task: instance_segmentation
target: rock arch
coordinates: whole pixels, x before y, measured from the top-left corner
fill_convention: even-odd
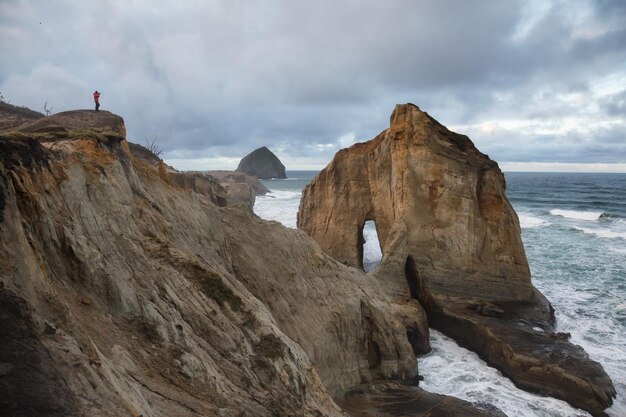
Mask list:
[[[367,219],[375,218],[384,260],[374,274],[382,289],[397,301],[396,309],[419,302],[426,311],[429,324],[471,349],[512,379],[519,387],[560,398],[595,415],[612,403],[615,393],[611,380],[598,363],[590,360],[580,347],[551,337],[555,332],[553,310],[543,295],[532,286],[517,216],[505,195],[505,179],[497,164],[476,149],[468,137],[452,132],[413,104],[397,105],[391,116],[390,127],[372,140],[340,150],[326,168],[304,189],[298,214],[298,227],[315,239],[324,251],[341,262],[356,267],[362,267],[359,249],[360,228]],[[426,348],[419,345],[424,334],[405,324],[408,340],[416,353]],[[376,360],[376,350],[372,347],[369,357]]]
[[[360,230],[365,221],[375,219],[382,251],[386,257],[390,248],[398,244],[398,239],[404,240],[420,274],[427,279],[427,285],[432,291],[443,287],[448,292],[495,301],[519,301],[532,299],[534,294],[517,216],[505,195],[505,180],[496,163],[478,151],[468,137],[450,131],[413,104],[397,105],[392,115],[390,127],[372,140],[340,150],[331,162],[304,190],[298,215],[298,226],[317,241],[326,252],[341,262],[356,267],[362,268]],[[392,229],[405,231],[389,238]]]

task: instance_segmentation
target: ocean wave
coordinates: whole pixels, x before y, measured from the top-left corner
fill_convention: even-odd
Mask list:
[[[494,368],[490,367],[473,352],[461,347],[455,342],[438,331],[430,329],[432,352],[417,359],[420,373],[425,379],[419,384],[425,390],[436,393],[454,396],[472,402],[487,403],[492,404],[499,408],[509,417],[544,416],[558,417],[589,416],[585,412],[575,409],[563,401],[548,397],[544,397],[518,389],[513,383]]]
[[[277,221],[290,228],[296,228],[297,216],[301,194],[300,192],[285,190],[273,190],[265,196],[257,196],[253,211],[260,217],[266,220],[272,220]]]
[[[602,216],[604,212],[588,211],[577,211],[571,210],[553,209],[548,212],[552,215],[575,220],[594,221],[599,220]]]
[[[266,198],[285,199],[300,199],[302,192],[300,191],[278,190],[270,190],[270,192],[264,196],[257,197],[257,200]]]
[[[364,265],[367,265],[366,271],[369,271],[375,268],[380,262],[382,258],[382,252],[381,254],[380,244],[376,230],[374,226],[366,223],[366,226],[364,227],[363,234],[365,241],[363,248],[363,261]]]
[[[626,239],[626,231],[616,231],[604,228],[600,229],[594,229],[575,226],[574,225],[574,229],[581,231],[586,234],[592,235],[600,238],[617,239]]]
[[[528,213],[523,213],[518,213],[519,221],[521,228],[533,228],[550,225],[551,224],[547,221]]]

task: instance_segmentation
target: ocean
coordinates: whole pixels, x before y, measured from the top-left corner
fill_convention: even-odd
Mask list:
[[[626,417],[626,174],[564,173],[505,173],[508,197],[519,216],[525,246],[534,284],[551,302],[556,311],[559,331],[572,333],[571,341],[584,347],[592,359],[601,363],[614,382],[618,396],[613,406],[606,411],[613,417]],[[516,388],[513,383],[472,353],[437,331],[431,330],[432,353],[417,358],[420,373],[425,378],[419,385],[429,391],[458,397],[473,402],[486,402],[497,406],[510,417],[546,416],[554,417],[589,416],[586,412],[573,408],[563,401],[531,394]],[[257,199],[254,210],[261,218],[277,221],[294,229],[302,190],[318,171],[287,171],[289,179],[263,181],[272,193]],[[381,256],[374,227],[370,224],[365,226],[364,264],[375,265]]]

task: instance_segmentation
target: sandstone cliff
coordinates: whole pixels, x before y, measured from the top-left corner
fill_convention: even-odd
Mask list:
[[[3,415],[36,416],[340,416],[344,414],[333,400],[351,386],[381,378],[412,380],[417,376],[415,353],[429,349],[424,311],[416,301],[403,294],[403,283],[384,281],[333,260],[305,233],[260,220],[244,207],[220,207],[210,191],[189,180],[174,181],[170,172],[133,156],[126,141],[123,119],[106,112],[78,111],[56,115],[31,123],[19,131],[0,132],[0,355],[0,409]],[[457,411],[438,415],[462,415],[471,405],[457,400]],[[423,399],[441,401],[422,392]],[[476,416],[494,413],[474,410]]]
[[[281,179],[286,179],[285,167],[275,155],[266,147],[261,147],[247,155],[241,160],[236,170],[261,179],[270,179],[274,178]]]
[[[390,127],[369,142],[359,143],[338,152],[330,163],[304,190],[298,215],[298,226],[317,241],[325,252],[347,265],[362,268],[363,228],[365,221],[374,219],[383,255],[381,266],[372,274],[380,281],[404,282],[405,291],[425,307],[430,325],[438,328],[481,355],[485,360],[500,369],[522,388],[564,399],[574,405],[598,415],[611,404],[615,393],[612,383],[600,365],[590,360],[582,348],[555,336],[552,310],[546,299],[532,285],[517,216],[505,195],[505,180],[496,163],[478,151],[468,137],[450,131],[415,105],[397,105],[391,116]]]

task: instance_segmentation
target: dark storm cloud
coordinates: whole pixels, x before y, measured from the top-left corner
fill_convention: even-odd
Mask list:
[[[626,79],[626,10],[622,1],[525,2],[397,0],[393,1],[297,2],[280,0],[252,4],[243,0],[158,3],[148,1],[74,2],[0,1],[0,51],[5,59],[0,60],[0,90],[11,102],[40,110],[46,100],[58,111],[89,106],[91,90],[101,89],[103,107],[125,116],[130,140],[158,137],[167,155],[181,161],[194,158],[237,157],[265,144],[288,160],[308,157],[312,162],[323,166],[337,149],[352,140],[367,140],[386,127],[394,103],[412,101],[442,122],[470,135],[480,148],[499,161],[596,162],[626,162],[626,153],[619,145],[624,133],[623,83]]]

